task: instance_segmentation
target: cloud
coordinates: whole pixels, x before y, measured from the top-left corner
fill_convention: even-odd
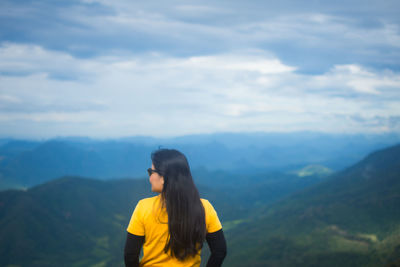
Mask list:
[[[373,95],[378,95],[383,94],[383,97],[397,97],[398,92],[392,91],[392,89],[400,88],[400,76],[397,74],[389,71],[379,72],[375,72],[366,69],[361,66],[352,64],[354,65],[342,65],[336,66],[328,72],[323,75],[314,76],[311,82],[315,88],[323,88],[336,87],[336,89],[327,91],[327,94],[334,96],[338,95],[342,97],[363,98]]]
[[[394,1],[386,1],[384,6],[380,1],[373,1],[366,5],[358,1],[352,1],[329,3],[311,3],[307,1],[285,1],[278,3],[270,3],[229,1],[229,5],[224,2],[206,1],[199,3],[184,4],[180,1],[169,1],[167,6],[155,1],[147,2],[118,0],[114,1],[104,1],[73,1],[59,2],[37,1],[33,4],[22,5],[12,1],[5,1],[1,4],[0,20],[3,25],[0,29],[0,35],[3,41],[28,43],[52,50],[64,51],[77,57],[96,57],[118,51],[136,53],[160,53],[173,57],[207,55],[247,49],[261,50],[274,55],[287,65],[296,66],[297,70],[306,73],[325,73],[334,65],[359,64],[372,68],[381,68],[398,69],[400,60],[400,46],[399,21],[394,10],[400,10],[399,4]]]
[[[0,72],[10,75],[22,75],[38,73],[46,73],[55,77],[63,77],[78,78],[79,74],[84,74],[84,64],[75,64],[75,59],[70,55],[66,53],[60,53],[45,49],[37,45],[27,45],[7,43],[3,43],[0,48],[0,57],[2,60],[0,63]],[[75,68],[68,68],[73,66]]]
[[[367,69],[359,65],[343,65],[335,66],[325,74],[307,75],[298,73],[295,66],[288,66],[272,55],[259,50],[245,50],[232,53],[187,57],[174,57],[156,53],[138,55],[118,53],[100,57],[82,59],[60,52],[51,51],[39,46],[7,43],[0,47],[0,69],[3,73],[0,77],[0,122],[3,126],[1,135],[22,134],[31,135],[61,135],[72,132],[76,135],[87,135],[100,137],[138,135],[169,136],[193,133],[205,133],[223,131],[282,131],[311,130],[333,132],[373,132],[398,130],[398,123],[393,122],[400,112],[399,94],[400,74],[392,71],[376,71]],[[70,75],[75,79],[59,79],[54,77],[61,72]],[[379,123],[366,123],[367,118],[380,118]],[[18,76],[8,74],[20,71],[24,72]],[[361,113],[365,120],[355,120]],[[27,129],[21,131],[21,124]]]
[[[286,131],[309,130],[332,132],[370,132],[399,131],[398,121],[400,101],[400,21],[397,14],[400,9],[399,1],[370,1],[367,6],[360,0],[327,2],[293,1],[285,0],[278,2],[208,1],[185,3],[173,0],[167,4],[154,1],[103,0],[19,2],[4,0],[0,5],[0,135],[52,136],[61,135],[119,136],[140,134],[162,136],[225,131]]]

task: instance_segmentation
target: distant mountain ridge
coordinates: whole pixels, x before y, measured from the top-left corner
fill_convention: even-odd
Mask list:
[[[296,170],[311,164],[316,164],[336,170],[352,164],[360,159],[368,153],[376,149],[400,140],[400,136],[392,135],[333,135],[312,133],[272,134],[228,134],[221,134],[187,136],[161,139],[146,137],[127,138],[116,140],[94,140],[87,138],[61,138],[45,141],[21,141],[4,139],[0,149],[0,190],[12,187],[27,187],[45,182],[66,175],[75,175],[99,178],[132,177],[144,177],[146,168],[150,165],[150,153],[160,147],[175,148],[182,150],[188,157],[193,170],[204,167],[210,170],[219,170],[247,174],[276,170]]]

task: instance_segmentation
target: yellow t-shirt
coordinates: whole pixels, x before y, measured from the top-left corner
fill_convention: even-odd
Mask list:
[[[157,267],[178,266],[196,267],[200,266],[200,250],[196,256],[186,259],[182,262],[175,258],[164,252],[164,248],[168,237],[168,216],[166,210],[161,208],[160,195],[154,197],[143,199],[139,201],[133,213],[129,224],[127,230],[129,233],[140,236],[145,236],[145,240],[143,246],[143,257],[140,262],[140,266],[144,267],[147,266]],[[212,233],[222,229],[222,226],[215,210],[209,201],[204,199],[201,199],[205,211],[206,227],[207,233]]]

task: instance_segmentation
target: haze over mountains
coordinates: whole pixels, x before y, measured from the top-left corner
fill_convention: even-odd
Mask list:
[[[62,138],[43,141],[34,141],[3,139],[0,143],[0,189],[19,187],[28,187],[66,175],[75,175],[106,179],[120,177],[145,177],[145,170],[150,164],[150,153],[160,146],[179,149],[186,154],[194,172],[204,169],[214,171],[219,170],[228,171],[234,174],[255,174],[260,172],[281,171],[291,172],[300,170],[310,164],[334,170],[339,170],[356,162],[372,151],[400,142],[400,136],[395,134],[377,135],[338,135],[300,132],[298,133],[276,134],[269,133],[197,135],[166,139],[159,139],[147,137],[137,137],[114,140],[94,140],[87,138]]]
[[[377,150],[366,157],[361,152],[394,140],[365,137],[321,137],[312,144],[311,136],[278,142],[278,138],[272,141],[255,140],[259,147],[243,144],[235,143],[235,134],[211,141],[208,136],[194,144],[183,139],[173,140],[163,140],[165,146],[178,148],[188,154],[201,195],[211,201],[216,208],[222,221],[227,239],[229,251],[225,266],[397,266],[400,262],[400,144]],[[29,182],[42,183],[26,190],[7,190],[0,192],[0,266],[121,266],[126,226],[137,200],[152,195],[147,179],[103,179],[93,179],[71,176],[60,178],[41,178],[39,170],[49,169],[53,175],[72,167],[81,171],[100,159],[104,161],[105,150],[117,158],[113,164],[134,159],[130,152],[141,151],[135,156],[144,158],[134,164],[132,170],[147,168],[150,152],[158,147],[160,140],[141,139],[141,143],[131,140],[104,142],[89,140],[61,140],[45,142],[7,142],[0,149],[3,156],[1,173],[29,173],[9,167],[21,168],[30,162],[28,170],[37,172]],[[239,156],[260,157],[274,146],[279,156],[272,154],[265,155],[275,166],[249,161],[252,165],[237,166],[232,172],[232,160]],[[314,162],[311,151],[319,153],[320,161]],[[247,154],[231,155],[232,151],[251,151]],[[335,170],[333,163],[350,167]],[[328,167],[336,172],[330,175],[322,166]],[[212,144],[218,144],[219,149],[211,150]],[[357,155],[363,159],[357,162],[352,162]],[[225,167],[217,170],[218,163]],[[105,166],[99,166],[95,171],[99,171]],[[122,150],[127,158],[121,157]],[[313,148],[308,154],[306,148]],[[288,159],[286,163],[279,160]]]

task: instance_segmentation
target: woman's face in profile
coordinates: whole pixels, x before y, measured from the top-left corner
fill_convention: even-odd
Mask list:
[[[153,173],[149,176],[149,180],[151,184],[151,190],[154,192],[161,193],[163,188],[164,180],[163,176],[156,172],[151,172]],[[154,170],[155,170],[155,168],[153,164],[152,165],[151,169]]]

